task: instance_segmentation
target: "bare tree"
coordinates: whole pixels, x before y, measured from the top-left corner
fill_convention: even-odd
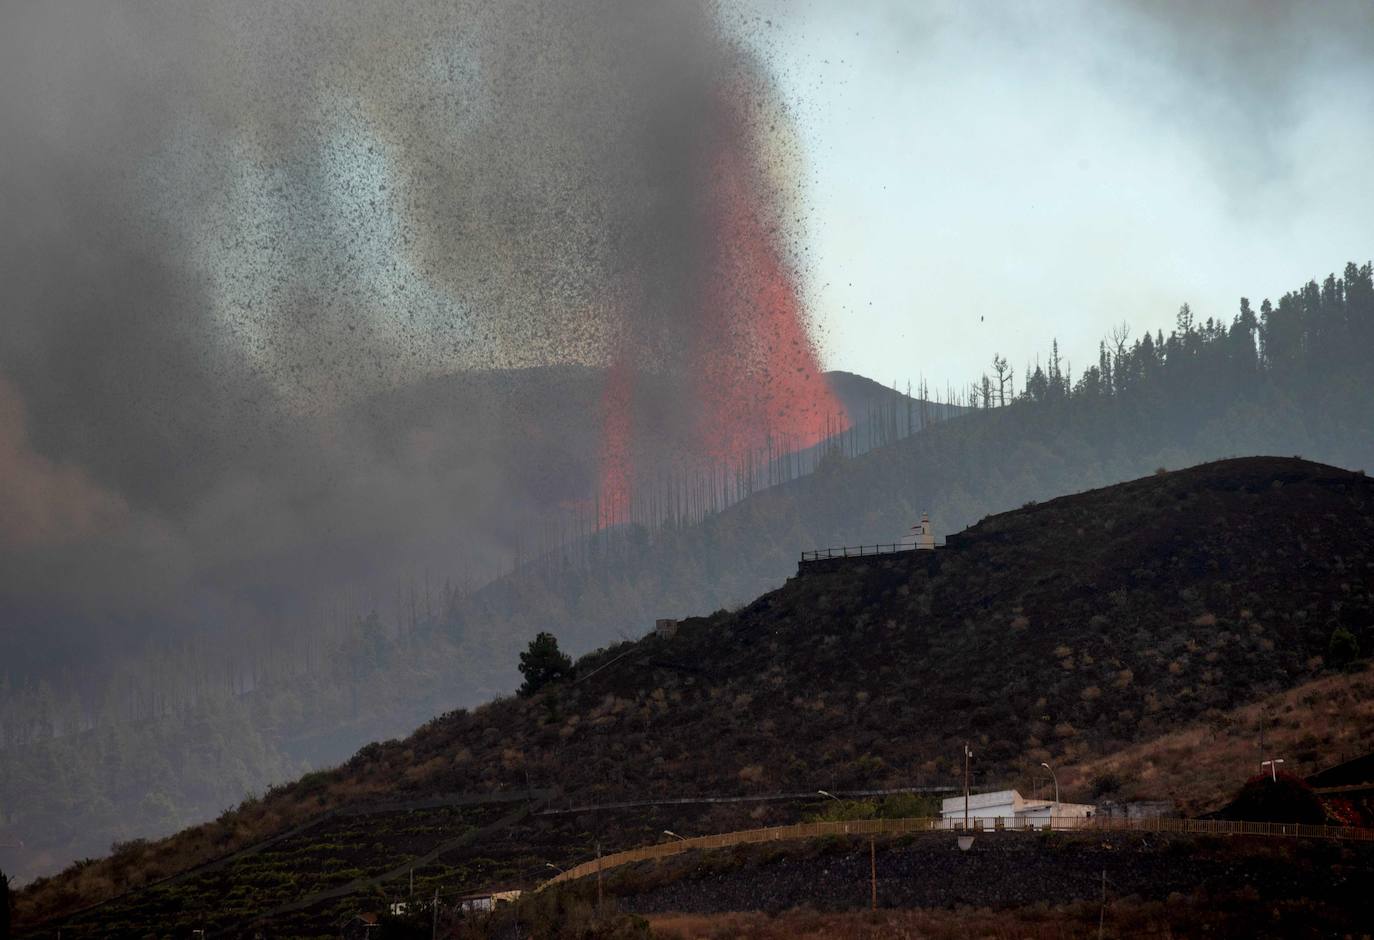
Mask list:
[[[993,369],[997,376],[998,402],[999,407],[1005,406],[1007,387],[1012,380],[1013,372],[1005,358],[995,353],[993,361]]]
[[[1124,356],[1126,344],[1129,340],[1131,335],[1131,329],[1127,321],[1123,321],[1109,331],[1109,338],[1116,355],[1118,361]]]

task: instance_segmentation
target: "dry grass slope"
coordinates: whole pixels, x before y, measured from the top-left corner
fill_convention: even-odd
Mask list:
[[[1181,729],[1060,771],[1062,784],[1081,793],[1093,789],[1093,782],[1109,776],[1123,782],[1119,794],[1123,798],[1171,798],[1190,814],[1207,813],[1222,807],[1246,779],[1260,770],[1259,761],[1271,756],[1283,758],[1288,771],[1305,777],[1331,765],[1374,750],[1374,668],[1365,667],[1356,672],[1326,676],[1249,704],[1212,714]],[[1258,744],[1265,741],[1263,755]]]

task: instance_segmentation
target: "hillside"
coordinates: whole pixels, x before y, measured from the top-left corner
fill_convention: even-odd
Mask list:
[[[429,536],[394,515],[396,507],[378,507],[374,518],[396,537],[393,549],[373,535],[355,540],[356,581],[332,590],[320,590],[313,572],[286,582],[268,604],[277,625],[265,632],[236,617],[170,647],[124,643],[102,668],[59,676],[26,670],[23,647],[52,642],[76,656],[98,652],[53,631],[16,628],[0,634],[0,866],[19,881],[56,871],[78,858],[104,852],[112,842],[165,834],[213,817],[226,805],[311,769],[336,763],[370,740],[408,732],[440,710],[487,700],[512,688],[515,651],[528,639],[516,624],[562,603],[574,594],[590,606],[598,593],[576,585],[588,568],[605,575],[606,555],[590,556],[598,541],[585,535],[593,524],[605,370],[569,367],[463,373],[431,378],[354,403],[332,419],[343,441],[408,468],[382,474],[392,480],[421,468],[435,489],[416,494]],[[844,445],[860,452],[951,409],[913,400],[855,375],[832,374],[837,398],[860,419]],[[658,455],[665,490],[687,483],[667,472],[687,441],[671,433],[674,387],[664,380],[639,374],[640,425],[653,430],[638,445]],[[603,644],[624,628],[611,609],[589,611],[580,651]],[[788,467],[758,468],[760,478],[808,472],[819,456],[815,448],[788,456]],[[576,559],[559,558],[566,595],[551,600],[546,565],[561,549]],[[337,534],[331,520],[302,527],[322,544]],[[451,512],[458,502],[479,506],[481,519]],[[347,501],[356,509],[367,483]],[[684,519],[673,530],[688,533],[695,527]],[[54,765],[69,768],[58,780],[49,771]],[[746,581],[747,597],[763,589]],[[699,513],[716,505],[700,499]]]
[[[525,557],[551,549],[538,520],[595,499],[604,443],[602,427],[609,379],[606,369],[576,366],[464,372],[427,379],[356,402],[338,421],[383,452],[408,453],[422,440],[430,466],[450,485],[468,485],[488,474],[500,478],[502,548],[509,551],[523,531]],[[667,376],[637,371],[630,380],[635,392],[634,463],[645,481],[679,476],[704,464],[692,435],[694,415],[688,401],[692,389]],[[853,450],[860,453],[920,428],[923,418],[934,420],[958,412],[958,407],[919,401],[864,377],[845,372],[827,372],[822,376],[845,413],[832,416],[838,429],[847,415],[853,420]],[[646,510],[643,521],[651,525],[661,522]]]
[[[127,846],[119,855],[31,885],[21,897],[20,915],[30,922],[245,846],[324,811],[369,800],[424,800],[443,794],[526,794],[529,810],[697,795],[805,793],[951,782],[963,740],[974,742],[976,783],[1009,783],[1031,792],[1040,760],[1066,767],[1098,759],[1324,676],[1332,632],[1344,625],[1367,651],[1374,642],[1374,485],[1364,475],[1296,459],[1252,457],[1159,474],[985,518],[932,555],[912,553],[821,565],[739,610],[684,620],[675,635],[622,644],[581,659],[576,680],[436,719],[405,740],[369,745],[338,770],[316,773],[161,844]],[[673,806],[533,816],[503,825],[501,837],[443,851],[417,871],[417,880],[447,890],[538,879],[546,863],[586,859],[595,840],[608,849],[651,839],[663,827],[702,833],[758,820],[781,821],[815,808],[803,798],[748,804]],[[195,897],[198,913],[226,927],[255,907],[255,894],[287,898],[306,889],[269,865],[230,900],[198,875],[178,886],[135,893],[119,904],[129,918]],[[356,845],[342,881],[378,875],[430,850],[454,833],[435,823],[410,826],[393,838],[367,816],[350,825]],[[94,912],[63,927],[75,936],[101,922]],[[319,917],[334,916],[347,897],[315,909]]]
[[[673,640],[645,639],[619,664],[575,687],[549,693],[542,707],[558,702],[561,747],[555,761],[535,736],[506,742],[532,777],[577,786],[564,767],[571,762],[592,792],[614,794],[609,762],[577,751],[597,741],[579,723],[671,725],[676,744],[693,759],[652,761],[637,772],[636,789],[667,792],[691,780],[703,785],[804,786],[821,778],[840,786],[943,773],[964,735],[979,741],[982,771],[1005,777],[1050,757],[1072,761],[1085,746],[1109,749],[1165,731],[1178,721],[1284,689],[1318,671],[1336,625],[1363,634],[1374,620],[1367,573],[1374,564],[1374,487],[1364,476],[1292,459],[1244,459],[1155,476],[990,517],[966,531],[925,570],[928,556],[902,554],[800,577],[737,612],[686,621]],[[445,774],[450,785],[494,785],[501,777],[486,761],[479,776]],[[504,707],[528,713],[537,703],[515,702]],[[806,754],[789,753],[796,740],[810,741]],[[424,754],[424,734],[413,745]]]
[[[1059,771],[1063,786],[1086,792],[1100,790],[1120,799],[1171,798],[1188,814],[1214,813],[1232,796],[1238,768],[1259,769],[1259,761],[1272,756],[1282,756],[1287,770],[1304,777],[1374,750],[1374,668],[1353,668],[1339,672],[1323,671],[1320,677],[1236,708],[1207,710],[1201,718],[1163,735]]]
[[[517,652],[539,631],[552,630],[574,655],[646,632],[655,619],[739,606],[785,582],[801,547],[894,541],[927,509],[940,532],[956,531],[991,513],[1147,474],[1241,454],[1296,454],[1348,468],[1374,467],[1374,412],[1365,406],[1374,362],[1362,354],[1374,336],[1374,268],[1351,264],[1335,275],[1225,320],[1197,321],[1185,307],[1175,330],[1104,346],[1098,362],[1074,374],[1056,355],[1020,369],[1006,399],[979,383],[952,396],[979,407],[946,421],[954,409],[913,400],[859,377],[831,373],[828,380],[860,426],[836,438],[814,474],[808,457],[766,466],[771,486],[761,490],[724,469],[678,481],[671,518],[612,527],[587,535],[587,508],[574,510],[578,526],[554,525],[558,514],[516,520],[517,542],[494,552],[442,508],[453,493],[472,494],[460,473],[419,502],[424,525],[476,552],[482,562],[453,569],[443,553],[378,508],[410,553],[394,583],[352,585],[306,616],[279,611],[298,591],[273,596],[273,629],[234,637],[228,648],[156,650],[83,695],[14,679],[0,698],[0,735],[8,741],[0,773],[0,844],[25,840],[25,850],[0,848],[0,866],[26,879],[143,833],[164,834],[208,818],[221,806],[310,768],[337,763],[368,740],[403,734],[437,711],[479,703],[515,688]],[[588,435],[596,435],[594,378],[588,370],[552,370],[518,394],[506,395],[510,375],[441,379],[367,402],[361,422],[379,453],[409,453],[414,444],[442,471],[467,461],[465,439],[487,447],[489,434],[518,425],[551,454],[556,486],[516,440],[484,480],[554,500],[566,481],[590,479]],[[523,563],[478,589],[484,572],[509,569],[512,547]],[[476,499],[506,521],[506,501],[487,495]],[[492,393],[489,407],[475,407],[470,394],[478,386]],[[195,760],[169,767],[165,754],[195,752]],[[72,768],[53,781],[49,766]]]

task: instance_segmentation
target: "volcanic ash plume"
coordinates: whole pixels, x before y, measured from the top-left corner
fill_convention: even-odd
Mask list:
[[[24,415],[28,470],[65,476],[34,491],[99,493],[102,525],[137,524],[154,533],[145,563],[238,604],[333,579],[390,578],[387,566],[450,568],[457,551],[493,556],[547,507],[598,499],[617,522],[647,483],[811,445],[844,417],[820,375],[796,280],[799,156],[760,59],[722,29],[714,5],[673,0],[458,0],[450,3],[115,0],[97,5],[56,1],[15,6],[0,39],[3,185],[0,378]],[[600,385],[583,397],[579,375]],[[199,599],[180,609],[220,609]]]
[[[723,37],[705,4],[586,0],[521,9],[537,15],[525,30],[508,22],[482,41],[476,106],[461,137],[429,140],[423,151],[445,156],[408,177],[420,233],[417,264],[460,301],[477,342],[468,356],[509,365],[575,361],[610,367],[602,405],[600,496],[604,516],[618,521],[638,478],[699,464],[736,464],[758,451],[809,447],[845,417],[821,377],[791,267],[796,209],[796,147],[760,64]],[[436,134],[435,124],[422,122],[406,138]]]

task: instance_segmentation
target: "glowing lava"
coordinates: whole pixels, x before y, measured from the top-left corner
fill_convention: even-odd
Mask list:
[[[765,445],[770,437],[790,450],[806,448],[824,440],[828,426],[833,432],[847,425],[847,415],[824,378],[807,327],[792,272],[783,260],[780,227],[770,219],[774,208],[767,203],[763,171],[754,157],[750,128],[732,101],[722,101],[719,108],[721,131],[716,137],[707,210],[711,243],[705,249],[709,259],[697,354],[705,419],[701,434],[706,454],[713,460],[735,461]]]
[[[824,378],[808,329],[793,272],[784,259],[784,230],[778,222],[752,128],[736,102],[749,100],[735,88],[717,98],[710,145],[704,148],[705,183],[699,208],[702,267],[691,303],[695,308],[685,349],[674,351],[685,360],[685,373],[690,376],[694,418],[692,450],[700,466],[732,471],[760,458],[808,448],[848,426],[848,417]],[[636,481],[633,369],[635,350],[621,348],[603,394],[603,435],[597,519],[601,527],[629,520]]]

